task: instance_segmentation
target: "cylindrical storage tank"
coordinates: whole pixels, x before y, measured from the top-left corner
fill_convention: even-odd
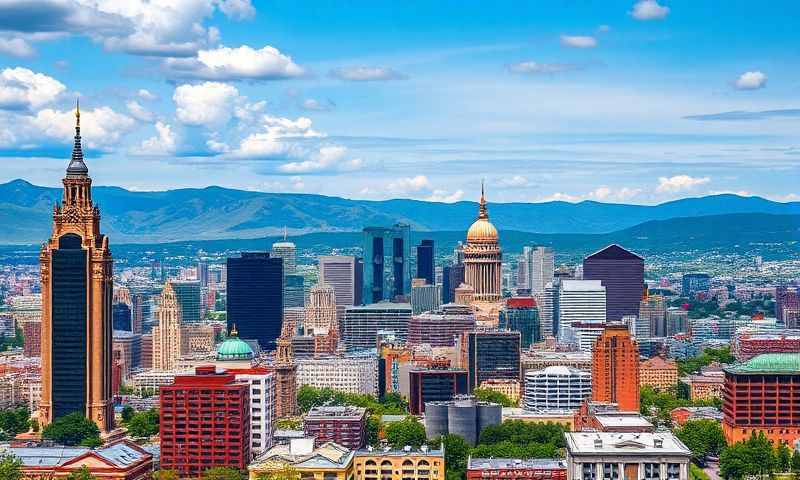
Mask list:
[[[464,402],[455,401],[450,406],[448,410],[448,427],[449,433],[461,436],[469,445],[474,446],[477,442],[477,413],[476,404],[470,401]]]
[[[426,434],[427,438],[432,439],[448,433],[448,407],[446,403],[438,402],[425,402],[425,412],[424,421]]]
[[[479,403],[477,409],[477,414],[478,418],[477,423],[477,438],[480,439],[480,434],[483,430],[485,428],[492,425],[499,425],[502,421],[502,408],[499,404]]]

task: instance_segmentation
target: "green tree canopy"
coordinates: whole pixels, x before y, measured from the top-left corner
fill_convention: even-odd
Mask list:
[[[443,445],[445,452],[444,457],[448,480],[453,480],[456,478],[461,478],[466,470],[467,464],[467,460],[470,450],[470,446],[463,437],[453,434],[447,434],[440,437],[430,440],[429,445],[431,449],[438,449]]]
[[[216,467],[206,470],[202,477],[203,480],[245,480],[245,476],[239,469],[224,467]]]
[[[19,408],[0,411],[0,431],[2,434],[0,436],[9,439],[20,433],[26,432],[30,427],[30,414],[26,408],[21,407]]]
[[[82,445],[95,446],[100,444],[99,430],[96,424],[90,420],[86,419],[81,413],[75,412],[55,419],[52,423],[45,427],[42,433],[43,437],[61,445],[71,446]]]
[[[326,405],[351,405],[365,408],[370,412],[378,415],[391,414],[403,414],[407,413],[407,403],[396,395],[388,394],[382,402],[370,395],[349,393],[338,391],[328,388],[317,388],[307,385],[303,385],[298,389],[297,400],[299,409],[304,413],[314,407]]]
[[[13,455],[7,452],[0,455],[0,477],[4,480],[22,480],[23,478],[21,470],[22,463],[20,459]]]
[[[159,433],[159,413],[156,409],[151,409],[146,411],[135,413],[127,424],[129,434],[133,437],[144,438],[148,438]]]
[[[417,449],[426,442],[426,435],[424,426],[414,417],[408,416],[400,421],[389,423],[385,426],[384,431],[387,442],[395,449],[401,449],[405,446],[411,446]]]
[[[564,430],[562,425],[555,423],[531,423],[518,420],[511,420],[500,424],[486,427],[481,433],[479,439],[479,445],[491,445],[506,441],[520,445],[533,444],[551,444],[558,448],[564,448]]]
[[[474,388],[473,394],[477,400],[491,402],[499,404],[504,407],[512,407],[516,406],[516,402],[512,401],[509,397],[502,393],[485,388]]]
[[[160,470],[153,473],[153,480],[181,480],[177,472],[173,470]]]
[[[688,421],[679,429],[675,432],[677,437],[692,451],[694,460],[701,463],[704,459],[706,455],[718,456],[726,444],[723,432],[719,423],[713,420],[704,419],[700,420]]]
[[[131,406],[126,404],[123,408],[121,415],[122,421],[123,423],[127,424],[135,414],[136,413],[135,409]]]
[[[65,480],[97,480],[95,476],[92,475],[88,467],[84,465],[77,471],[71,473],[65,477]]]

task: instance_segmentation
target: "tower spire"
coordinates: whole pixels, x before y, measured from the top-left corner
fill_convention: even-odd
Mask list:
[[[481,193],[479,205],[479,214],[478,219],[488,219],[488,214],[484,192],[484,181],[482,178],[481,185]]]
[[[88,169],[84,162],[81,142],[80,127],[80,119],[79,98],[76,102],[76,112],[75,114],[76,120],[74,142],[71,160],[67,169],[67,177],[70,178],[84,177],[88,176]]]

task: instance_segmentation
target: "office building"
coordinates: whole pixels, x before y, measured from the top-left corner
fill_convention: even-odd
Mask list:
[[[214,327],[210,325],[194,324],[180,325],[180,351],[182,357],[195,357],[208,354],[214,351],[215,341],[216,335]]]
[[[80,412],[97,425],[102,434],[113,430],[112,375],[112,310],[111,302],[113,291],[112,259],[108,237],[100,232],[100,210],[92,201],[92,182],[83,158],[80,131],[80,110],[76,114],[76,124],[72,157],[63,180],[62,201],[54,207],[52,236],[43,245],[39,256],[42,306],[41,330],[41,354],[42,394],[39,410],[41,423],[45,426],[55,419],[73,412]]]
[[[433,347],[451,347],[456,344],[456,340],[466,332],[474,329],[476,324],[475,315],[469,306],[454,304],[445,304],[437,311],[424,313],[412,316],[409,324],[407,340],[409,345],[420,345],[427,344]]]
[[[757,356],[744,363],[730,366],[724,368],[725,382],[723,404],[724,419],[722,425],[726,439],[729,444],[747,440],[753,434],[763,434],[777,445],[783,443],[793,446],[800,437],[800,409],[796,408],[800,397],[800,353],[772,353]]]
[[[383,330],[395,332],[398,338],[407,339],[408,328],[412,313],[411,305],[407,303],[396,303],[383,302],[362,306],[354,306],[346,308],[341,328],[342,336],[342,342],[351,350],[376,348],[377,332]]]
[[[582,352],[591,353],[594,347],[595,341],[601,336],[605,329],[605,324],[597,323],[587,323],[580,322],[562,327],[560,334],[560,342],[566,345],[572,345]]]
[[[308,305],[305,308],[303,325],[305,334],[317,337],[324,337],[328,339],[321,343],[319,349],[315,348],[315,353],[333,353],[338,345],[339,331],[339,325],[337,319],[335,290],[331,287],[324,284],[318,284],[310,289]]]
[[[560,284],[558,296],[558,324],[559,338],[563,337],[563,329],[574,323],[587,323],[602,324],[606,322],[607,302],[607,291],[599,280],[562,280]]]
[[[505,305],[501,309],[499,313],[499,329],[503,330],[520,332],[521,338],[521,347],[526,350],[530,345],[542,341],[539,313],[535,299],[532,297],[513,297],[507,299]]]
[[[366,409],[361,407],[347,406],[322,406],[311,408],[303,418],[303,428],[305,435],[315,438],[316,445],[320,445],[329,442],[333,442],[344,447],[352,449],[358,449],[366,445]]]
[[[644,287],[644,259],[618,245],[613,244],[585,258],[583,262],[583,280],[600,280],[606,291],[606,317],[608,321],[620,321],[625,315],[638,315],[639,305]]]
[[[162,371],[171,371],[175,369],[181,357],[181,310],[172,282],[168,282],[163,289],[158,314],[159,323],[152,329],[153,368]]]
[[[346,306],[361,305],[361,301],[363,285],[363,262],[352,256],[319,256],[319,282],[334,289],[336,299],[337,313],[340,322],[343,317]]]
[[[469,377],[468,385],[471,392],[483,382],[492,379],[499,379],[520,380],[520,356],[521,336],[518,332],[480,331],[465,332],[463,343],[464,350],[462,365],[466,365]]]
[[[185,324],[199,323],[202,319],[201,296],[200,281],[185,281],[171,280],[172,288],[175,294],[180,310],[180,323]]]
[[[356,451],[354,459],[354,471],[356,480],[445,480],[446,476],[444,454],[444,450],[433,450],[424,445],[418,449],[409,448],[397,449],[364,449]]]
[[[318,388],[328,388],[342,392],[374,395],[378,393],[377,385],[378,371],[378,365],[377,358],[373,356],[355,357],[330,356],[320,358],[306,359],[296,364],[296,382],[298,386],[309,385]]]
[[[297,366],[294,362],[291,343],[289,338],[282,336],[277,341],[277,346],[274,370],[276,375],[276,417],[284,417],[296,415],[297,409]]]
[[[565,432],[566,448],[567,478],[574,480],[619,479],[660,480],[689,480],[689,464],[693,453],[673,434],[668,432],[649,433]]]
[[[592,367],[592,353],[575,351],[562,352],[558,351],[536,350],[528,350],[523,353],[521,361],[522,371],[535,370],[541,370],[549,366],[567,366],[590,372]]]
[[[416,278],[420,278],[425,279],[425,283],[429,285],[433,285],[436,283],[434,277],[434,266],[435,252],[433,239],[423,239],[416,248],[417,258],[417,271]]]
[[[666,311],[665,315],[666,319],[666,336],[673,336],[677,334],[688,332],[688,311],[685,310],[679,307],[669,307]]]
[[[698,293],[708,293],[710,289],[710,275],[706,273],[687,273],[682,276],[682,295],[685,297],[693,297]]]
[[[274,349],[281,330],[283,311],[283,260],[279,258],[271,258],[268,252],[243,252],[240,258],[227,258],[227,321],[228,329],[235,327],[238,331],[240,337],[247,340],[257,340],[262,350]]]
[[[293,307],[304,307],[305,293],[304,277],[300,275],[284,275],[284,308]]]
[[[561,279],[555,279],[554,283],[550,283],[545,286],[543,293],[537,294],[534,298],[536,299],[540,317],[541,332],[541,336],[544,340],[550,337],[557,337],[559,328],[558,315],[560,285]]]
[[[442,303],[445,304],[455,302],[455,291],[465,280],[465,268],[463,263],[459,264],[447,265],[443,267],[442,298]]]
[[[479,385],[480,389],[500,393],[508,397],[515,405],[519,401],[522,395],[521,383],[519,380],[507,379],[490,379],[483,382]]]
[[[182,477],[196,477],[210,468],[223,467],[245,470],[251,459],[251,428],[249,386],[244,382],[236,382],[235,375],[225,372],[217,372],[215,366],[196,367],[195,375],[177,375],[172,385],[160,386],[160,469],[165,470],[174,470]]]
[[[783,330],[772,333],[746,332],[738,334],[730,349],[738,362],[744,362],[758,355],[766,353],[791,353],[800,352],[800,333],[795,330]]]
[[[128,331],[121,331],[115,330],[113,333],[113,350],[118,350],[122,351],[124,362],[126,369],[129,374],[131,369],[140,368],[142,360],[142,348],[141,335],[132,333]],[[128,375],[123,376],[127,379]]]
[[[198,260],[196,265],[197,273],[196,277],[200,285],[201,289],[209,287],[209,266],[207,261],[203,260]]]
[[[530,286],[531,294],[536,295],[544,292],[545,287],[554,280],[554,252],[552,248],[539,246],[530,250],[528,265],[529,271],[528,275]]]
[[[638,345],[632,339],[625,325],[618,323],[607,324],[605,330],[595,343],[592,355],[592,400],[598,402],[617,403],[620,411],[639,411],[639,352]]]
[[[783,322],[787,328],[798,328],[800,325],[799,317],[800,307],[800,292],[797,287],[777,286],[775,290],[775,317],[779,322]]]
[[[296,247],[294,243],[287,241],[284,237],[284,241],[273,243],[270,255],[271,258],[280,258],[283,262],[283,271],[284,275],[295,275],[296,271]]]
[[[474,300],[481,302],[496,302],[502,298],[502,254],[499,244],[498,232],[494,225],[490,222],[482,184],[478,218],[469,228],[467,234],[467,243],[464,247],[465,283],[471,286],[474,290]]]
[[[667,335],[666,314],[666,307],[664,299],[661,295],[646,295],[640,302],[639,313],[635,325],[636,325],[634,333],[637,339],[643,339],[653,337],[663,337]]]
[[[409,412],[413,415],[420,415],[424,413],[426,402],[451,400],[457,395],[468,394],[467,374],[466,370],[454,369],[432,369],[414,368],[409,373]]]
[[[363,229],[364,272],[363,277],[363,302],[375,303],[400,297],[410,294],[410,226],[405,224],[397,224],[390,228],[378,227],[368,227]]]
[[[530,273],[531,247],[525,246],[522,251],[517,260],[516,282],[515,283],[517,295],[529,295],[531,292],[530,281],[529,277]]]
[[[553,480],[567,480],[566,462],[562,460],[544,459],[484,458],[474,458],[470,456],[467,463],[466,480],[505,479],[521,480],[526,479]]]
[[[413,314],[419,314],[425,312],[438,310],[441,304],[441,286],[432,284],[426,284],[424,279],[413,279],[411,290],[411,305]]]
[[[459,396],[452,400],[440,402],[428,402],[425,406],[425,429],[427,438],[437,438],[443,435],[452,434],[461,436],[469,445],[474,446],[477,442],[480,434],[487,426],[498,425],[502,422],[502,408],[499,404],[477,401],[472,396]]]
[[[657,390],[666,392],[678,384],[678,370],[676,362],[671,359],[666,359],[660,356],[655,356],[640,363],[640,386],[649,386]]]
[[[112,320],[113,330],[119,330],[132,331],[132,319],[130,306],[125,303],[114,303],[112,306]]]
[[[564,366],[553,366],[540,370],[526,371],[523,404],[525,409],[531,411],[549,411],[572,410],[579,408],[582,402],[591,396],[592,390],[590,373],[582,370]]]
[[[276,395],[275,374],[269,372],[265,367],[254,367],[252,368],[225,368],[228,374],[234,374],[236,382],[245,382],[249,387],[250,413],[251,428],[250,443],[252,455],[256,457],[267,450],[272,446],[276,419]],[[224,367],[224,354],[218,356],[218,364]],[[223,361],[219,361],[221,357]]]

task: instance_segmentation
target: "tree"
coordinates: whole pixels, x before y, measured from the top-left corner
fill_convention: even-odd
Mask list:
[[[516,406],[516,402],[513,402],[509,397],[502,393],[485,388],[475,388],[473,394],[477,400],[490,402],[499,404],[504,407],[512,407]]]
[[[444,446],[444,457],[448,480],[450,480],[451,472],[458,472],[458,478],[461,478],[466,470],[467,464],[467,458],[470,450],[470,446],[461,436],[453,434],[446,434],[429,442],[430,449],[438,449]]]
[[[724,435],[721,427],[719,423],[713,420],[704,419],[685,422],[683,427],[676,431],[676,436],[693,452],[693,459],[697,462],[702,464],[706,455],[710,455],[717,456],[726,445]]]
[[[401,421],[393,422],[386,425],[384,429],[386,439],[391,446],[396,449],[400,449],[408,445],[417,448],[426,442],[426,435],[424,426],[414,417],[409,416]]]
[[[210,469],[206,470],[202,477],[203,480],[244,480],[244,476],[240,470],[234,468],[222,467],[215,467]]]
[[[43,438],[51,440],[58,444],[68,446],[100,444],[99,429],[95,423],[87,419],[80,412],[75,412],[55,419],[52,423],[45,427],[42,433]]]
[[[121,415],[122,421],[122,422],[126,424],[130,421],[135,414],[136,413],[135,409],[131,406],[126,404],[123,408]]]
[[[792,463],[792,454],[789,448],[785,444],[781,443],[777,450],[777,465],[779,472],[785,473],[791,471]]]
[[[161,470],[153,473],[153,480],[181,480],[177,472],[173,470]]]
[[[65,480],[97,480],[95,476],[92,475],[88,467],[84,465],[77,471],[71,473],[65,477]]]
[[[12,454],[8,453],[3,453],[0,457],[0,477],[4,480],[23,480],[21,469],[22,464],[21,460]]]
[[[285,464],[281,469],[269,472],[270,473],[262,473],[257,476],[257,480],[296,480],[299,476],[297,470],[289,464]]]
[[[8,438],[13,437],[20,433],[26,432],[30,427],[30,415],[27,409],[23,407],[0,411],[0,430]]]
[[[368,415],[366,421],[366,438],[367,444],[377,448],[380,444],[380,440],[379,435],[381,428],[382,424],[379,415]]]
[[[129,434],[134,437],[144,438],[148,438],[159,433],[159,413],[154,408],[146,411],[135,413],[128,423],[127,425]]]
[[[563,426],[559,424],[550,422],[541,424],[530,423],[519,420],[513,420],[504,422],[498,425],[492,425],[484,428],[479,437],[479,445],[491,445],[507,441],[517,445],[542,444],[550,444],[558,448],[564,448]]]
[[[796,450],[793,451],[791,462],[791,468],[792,472],[796,475],[800,474],[800,453]]]
[[[750,460],[746,445],[742,441],[734,445],[724,449],[720,456],[720,475],[727,480],[741,480],[752,471],[752,466],[748,463]]]

